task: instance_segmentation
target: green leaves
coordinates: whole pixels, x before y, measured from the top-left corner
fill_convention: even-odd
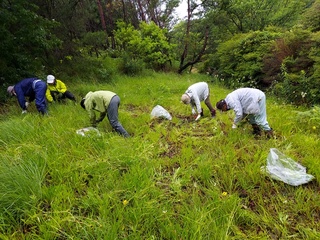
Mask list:
[[[257,83],[261,81],[260,76],[262,72],[262,60],[268,48],[271,44],[271,41],[276,38],[280,34],[270,31],[256,31],[245,34],[238,34],[229,40],[219,45],[217,54],[219,59],[220,67],[219,65],[221,75],[228,80],[226,83],[234,88],[242,86],[256,86]]]
[[[115,33],[115,38],[120,48],[136,59],[142,59],[147,66],[153,69],[159,70],[165,67],[166,63],[170,61],[172,57],[171,55],[172,45],[170,45],[166,37],[166,31],[160,28],[153,22],[149,23],[141,22],[138,29],[134,29],[132,25],[129,24],[127,25],[122,22],[118,22],[118,29]]]
[[[0,80],[1,85],[1,81],[10,82],[17,81],[21,75],[28,76],[33,75],[39,71],[43,58],[48,51],[60,43],[50,32],[56,23],[37,14],[37,6],[25,0],[11,2],[9,1],[3,1],[0,16],[1,22],[6,24],[1,24],[0,29],[1,36],[0,37],[1,42],[0,51],[0,70],[2,73],[2,77]]]

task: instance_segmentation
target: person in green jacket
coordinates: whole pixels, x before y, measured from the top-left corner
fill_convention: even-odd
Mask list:
[[[66,86],[62,81],[57,79],[52,75],[48,75],[47,78],[47,86],[46,97],[49,103],[50,102],[57,101],[59,102],[64,99],[67,98],[75,102],[76,102],[75,96],[69,91],[68,91]]]
[[[107,115],[109,121],[113,129],[118,133],[124,137],[130,137],[127,131],[126,131],[118,120],[118,109],[120,104],[120,100],[119,96],[115,93],[110,91],[106,91],[100,90],[102,91],[88,92],[86,95],[80,102],[81,107],[85,109],[88,112],[91,124],[94,127],[96,127],[98,123],[102,121],[105,117]],[[95,111],[100,112],[100,118],[96,119]]]

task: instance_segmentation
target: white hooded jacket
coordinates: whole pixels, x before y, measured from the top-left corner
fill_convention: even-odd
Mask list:
[[[189,86],[189,87],[185,93],[186,94],[191,98],[190,104],[193,110],[195,108],[199,114],[202,110],[201,108],[201,104],[200,102],[205,100],[208,97],[209,93],[209,88],[207,83],[205,82],[199,82]]]
[[[269,130],[270,128],[266,119],[266,113],[265,94],[261,90],[252,88],[241,88],[229,93],[225,99],[228,109],[233,109],[235,113],[234,124],[238,123],[247,115],[253,115],[256,123],[261,126],[266,130]]]

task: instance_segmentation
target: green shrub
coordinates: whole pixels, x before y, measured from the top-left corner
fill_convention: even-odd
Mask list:
[[[147,67],[156,70],[161,70],[165,69],[166,65],[172,60],[172,45],[168,41],[166,37],[166,33],[164,29],[159,28],[154,22],[149,23],[141,22],[138,29],[134,29],[132,25],[123,23],[124,22],[118,22],[118,29],[115,33],[115,38],[121,51],[125,53],[121,56],[123,57],[123,72],[128,75],[136,74],[139,70],[139,65],[140,67],[142,62]],[[131,57],[128,60],[128,54]]]
[[[299,104],[306,104],[308,101],[307,95],[308,95],[307,91],[304,90],[306,85],[308,82],[304,71],[301,71],[300,74],[290,73],[288,73],[286,69],[285,64],[283,64],[281,70],[282,68],[282,73],[283,79],[282,81],[275,84],[272,90],[273,93],[278,97],[282,99],[288,103]]]
[[[276,96],[284,100],[285,102],[297,105],[309,105],[318,104],[320,101],[319,91],[320,85],[320,81],[312,76],[308,77],[304,69],[297,73],[288,73],[286,66],[292,64],[292,58],[286,58],[283,62],[281,69],[281,73],[282,79],[280,82],[275,82],[272,91]]]
[[[105,31],[99,31],[97,32],[87,32],[84,36],[82,40],[82,43],[83,45],[86,49],[89,55],[91,56],[95,55],[97,57],[101,56],[101,50],[107,49],[106,48],[107,46],[106,45],[107,35]]]
[[[219,65],[219,74],[224,84],[229,87],[233,88],[244,87],[242,86],[253,87],[263,84],[262,63],[264,55],[270,47],[271,41],[280,35],[278,32],[265,30],[266,31],[258,31],[242,34],[238,34],[229,40],[219,45],[217,54]],[[212,66],[213,70],[216,66]]]
[[[134,76],[142,73],[143,70],[145,65],[142,59],[135,59],[131,57],[130,56],[129,54],[125,53],[121,55],[123,56],[122,57],[121,62],[119,66],[119,69],[121,73],[129,76]]]

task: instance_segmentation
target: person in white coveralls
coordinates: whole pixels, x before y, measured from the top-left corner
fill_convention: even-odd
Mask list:
[[[215,117],[216,113],[216,112],[212,105],[211,106],[210,97],[210,91],[207,83],[205,82],[198,82],[188,87],[188,88],[185,93],[181,95],[181,101],[185,104],[190,104],[192,111],[193,115],[197,114],[196,119],[197,121],[202,115],[203,117],[203,111],[201,107],[201,101],[205,101],[204,102],[210,111],[212,117]]]
[[[272,128],[268,125],[266,110],[266,98],[264,92],[258,89],[250,88],[240,88],[228,94],[225,99],[220,100],[216,105],[217,109],[223,111],[227,111],[233,109],[235,113],[235,119],[234,117],[232,128],[237,128],[237,126],[241,120],[247,117],[249,121],[253,128],[253,133],[256,135],[261,135],[261,128],[265,133],[268,138],[273,137],[273,132]]]

